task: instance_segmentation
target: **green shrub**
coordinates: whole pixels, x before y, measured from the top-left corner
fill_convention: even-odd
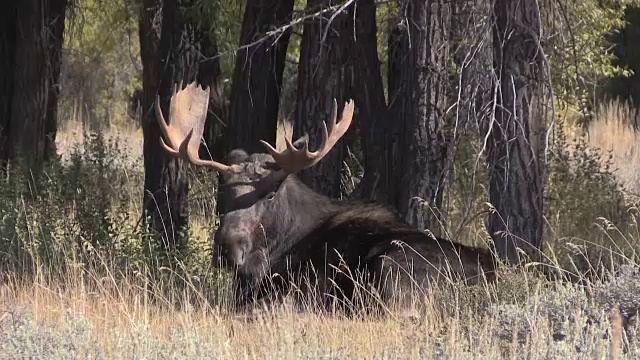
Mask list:
[[[558,262],[564,268],[571,271],[595,270],[599,266],[611,263],[612,257],[635,254],[634,241],[629,240],[628,232],[635,229],[635,218],[629,211],[630,205],[625,190],[617,176],[611,156],[590,145],[584,136],[571,141],[566,134],[564,122],[560,119],[556,123],[548,154],[548,164],[546,170],[544,201],[545,228],[544,237],[545,250],[554,264]],[[459,241],[476,244],[490,238],[485,229],[487,212],[489,174],[487,170],[486,155],[483,151],[483,137],[474,132],[464,134],[455,153],[451,191],[443,203],[447,206],[449,235]]]
[[[635,219],[628,210],[630,205],[626,202],[625,191],[616,175],[612,158],[589,144],[584,136],[578,138],[571,142],[567,138],[560,123],[557,127],[556,134],[550,153],[550,161],[548,169],[545,196],[546,242],[559,261],[571,271],[577,270],[581,272],[590,271],[598,272],[602,266],[610,267],[616,257],[629,256],[635,253],[635,245],[628,241],[625,233],[633,228]]]
[[[170,258],[173,254],[164,254],[140,217],[142,194],[143,175],[139,168],[126,161],[127,156],[115,141],[108,140],[99,132],[85,133],[83,143],[73,148],[67,164],[59,158],[50,159],[37,171],[29,171],[21,166],[19,161],[8,165],[0,182],[0,268],[20,274],[34,273],[42,265],[50,272],[61,271],[74,263],[97,268],[111,268],[126,272],[146,272],[150,269],[159,273],[162,266],[173,266],[182,270],[183,275],[195,271],[202,276],[208,272],[210,249],[206,241],[196,241],[197,237],[209,238],[190,229],[191,244],[182,262]],[[191,203],[197,208],[196,214],[214,218],[215,202],[210,177],[191,174],[199,198]]]

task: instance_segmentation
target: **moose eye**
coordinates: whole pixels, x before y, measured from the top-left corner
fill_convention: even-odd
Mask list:
[[[266,195],[266,199],[270,201],[271,199],[272,201],[275,196],[275,192],[271,192]]]

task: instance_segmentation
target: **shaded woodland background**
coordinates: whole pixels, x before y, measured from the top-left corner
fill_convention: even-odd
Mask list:
[[[624,237],[635,227],[636,192],[640,185],[635,168],[638,93],[636,89],[638,6],[632,1],[503,1],[457,0],[452,2],[401,0],[396,1],[350,0],[345,2],[276,0],[249,2],[236,1],[124,0],[34,0],[2,5],[0,154],[5,178],[0,234],[5,268],[29,265],[24,234],[34,235],[28,227],[35,224],[44,240],[36,242],[45,260],[55,251],[86,256],[87,247],[103,250],[123,261],[146,261],[147,256],[204,260],[209,251],[208,233],[215,229],[217,175],[181,163],[162,152],[157,140],[160,136],[152,106],[157,93],[165,110],[174,84],[195,81],[213,88],[201,156],[221,160],[233,147],[262,152],[259,139],[282,145],[284,139],[309,134],[312,147],[317,144],[319,124],[328,117],[332,98],[340,104],[353,97],[357,106],[355,127],[324,161],[301,176],[316,190],[333,197],[379,201],[391,207],[413,225],[460,241],[494,247],[501,259],[516,261],[515,244],[539,261],[559,252],[569,262],[602,263],[604,248],[635,252],[635,244]],[[24,206],[39,209],[32,225],[25,221]],[[614,224],[620,234],[609,235],[606,224]]]
[[[0,357],[221,358],[416,358],[424,356],[510,358],[639,357],[640,269],[637,258],[639,244],[640,136],[638,132],[640,3],[630,0],[450,0],[331,1],[327,0],[25,0],[0,4]],[[258,138],[283,146],[285,137],[297,138],[307,132],[315,146],[318,124],[328,117],[332,98],[356,100],[356,117],[351,131],[318,167],[302,175],[315,190],[340,199],[376,200],[392,208],[413,225],[464,243],[494,248],[502,261],[520,257],[513,244],[528,252],[518,267],[500,266],[495,284],[472,287],[437,282],[425,293],[411,321],[398,317],[348,319],[319,312],[301,313],[285,304],[254,321],[228,315],[229,275],[211,267],[211,237],[217,226],[217,174],[170,159],[160,150],[152,103],[159,92],[165,112],[172,85],[195,80],[212,88],[206,132],[200,156],[222,161],[232,147],[262,152]]]

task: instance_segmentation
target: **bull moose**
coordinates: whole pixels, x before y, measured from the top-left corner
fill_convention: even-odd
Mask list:
[[[448,274],[472,284],[493,277],[494,259],[488,250],[467,246],[427,234],[402,221],[394,212],[376,203],[336,200],[320,194],[307,187],[295,174],[318,163],[344,135],[352,122],[354,104],[351,100],[345,104],[341,117],[337,122],[337,105],[334,99],[329,126],[323,121],[321,146],[315,151],[310,151],[306,136],[293,143],[286,139],[286,149],[279,151],[266,142],[260,141],[268,152],[249,154],[240,149],[230,151],[226,164],[201,159],[198,154],[208,106],[209,88],[202,88],[194,82],[183,88],[174,89],[170,101],[168,126],[156,98],[155,110],[162,133],[161,145],[169,154],[195,165],[210,167],[222,175],[222,183],[219,190],[222,219],[214,237],[214,259],[222,259],[226,267],[235,270],[236,304],[246,304],[249,300],[277,294],[289,285],[303,286],[295,281],[304,281],[324,299],[346,303],[365,292],[376,295],[383,303],[391,301],[398,292],[411,288],[426,288],[432,279]]]

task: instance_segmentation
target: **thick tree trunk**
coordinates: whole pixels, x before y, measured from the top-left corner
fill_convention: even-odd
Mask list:
[[[55,141],[57,130],[58,101],[60,93],[60,75],[62,59],[62,49],[64,42],[64,34],[66,14],[66,0],[51,0],[50,19],[51,19],[49,32],[51,37],[51,41],[49,47],[49,62],[51,79],[49,96],[47,102],[47,114],[45,122],[45,159],[55,154],[56,150]]]
[[[304,26],[298,75],[297,104],[293,136],[294,140],[305,134],[309,134],[309,147],[313,151],[319,146],[322,136],[320,130],[321,122],[329,120],[334,97],[338,104],[338,117],[341,113],[345,103],[351,96],[352,70],[349,65],[353,44],[353,20],[352,5],[341,13],[333,16],[337,9],[305,21]],[[302,172],[302,179],[308,186],[321,193],[335,197],[340,196],[340,173],[345,154],[345,139],[339,141],[320,163]],[[316,12],[329,6],[330,0],[309,0],[307,4],[307,12]]]
[[[8,159],[9,153],[9,127],[11,115],[11,106],[13,94],[13,67],[15,55],[16,27],[16,17],[17,7],[15,2],[7,1],[0,4],[0,161]]]
[[[64,13],[66,0],[29,0],[21,2],[17,5],[16,36],[16,43],[13,73],[13,94],[9,130],[10,151],[8,157],[22,157],[29,165],[44,160],[46,150],[51,147],[51,137],[47,141],[47,135],[55,135],[57,99],[57,83],[60,67],[60,52],[64,27]]]
[[[353,97],[358,109],[357,118],[360,124],[360,135],[363,153],[364,165],[364,176],[357,190],[357,197],[375,200],[390,203],[390,176],[393,172],[393,163],[385,156],[388,152],[390,138],[388,135],[391,124],[388,114],[377,48],[376,8],[374,0],[360,0],[356,2],[354,59],[353,64],[354,78]]]
[[[146,190],[159,188],[161,176],[154,172],[161,172],[162,160],[160,160],[159,148],[153,143],[159,141],[153,138],[159,135],[155,118],[153,107],[158,87],[159,48],[162,19],[162,6],[163,0],[143,0],[140,10],[139,19],[139,37],[142,67],[142,79],[143,89],[141,103],[141,124],[144,136],[143,150],[144,156],[145,178],[143,201],[143,216],[151,216],[151,226],[155,225],[153,217],[159,208],[153,208],[155,197]]]
[[[385,156],[385,162],[391,167],[388,178],[388,196],[392,205],[400,212],[400,185],[403,177],[402,170],[402,147],[403,141],[402,137],[405,131],[406,123],[406,117],[405,113],[411,105],[412,98],[411,85],[407,81],[404,67],[412,62],[408,32],[408,27],[403,23],[399,23],[392,29],[388,39],[388,105],[391,122],[388,132],[387,150]]]
[[[141,106],[142,117],[141,119],[143,126],[151,124],[152,119],[148,118],[153,115],[153,103],[155,100],[158,84],[159,49],[162,19],[162,0],[143,0],[139,16],[139,37],[141,53],[141,60],[143,67],[142,77],[143,87]]]
[[[457,154],[464,158],[473,157],[470,143],[463,143],[470,140],[483,142],[487,132],[488,119],[493,117],[493,106],[492,75],[493,71],[492,58],[490,15],[493,5],[483,0],[453,0],[452,4],[450,52],[456,71],[452,75],[451,82],[453,89],[451,93],[451,104],[455,105],[450,111],[452,121],[455,125],[455,134],[448,161],[451,165],[448,176],[450,184],[447,189],[441,208],[446,215],[452,210],[459,213],[462,219],[470,219],[473,215],[475,202],[472,196],[459,196],[454,199],[452,195],[453,181],[462,181],[454,178],[453,159]],[[455,176],[461,178],[473,174],[477,170],[463,164]],[[466,185],[471,180],[471,189],[475,188],[478,180],[472,175],[469,179],[461,179]],[[461,226],[466,220],[457,225]]]
[[[452,81],[456,91],[451,95],[455,95],[457,104],[455,112],[457,127],[461,130],[466,129],[468,125],[473,125],[476,129],[485,124],[487,116],[493,116],[488,111],[493,100],[492,83],[492,51],[489,35],[488,19],[491,11],[491,5],[483,0],[454,0],[452,4],[451,31],[451,52],[457,71]]]
[[[400,178],[396,186],[396,207],[407,221],[421,228],[432,227],[442,218],[439,210],[447,184],[447,174],[451,166],[450,155],[453,133],[450,120],[446,113],[449,105],[450,80],[449,75],[449,61],[450,3],[440,0],[427,2],[415,0],[406,0],[404,11],[409,19],[395,30],[391,49],[390,84],[390,102],[391,110],[395,117],[395,122],[401,129],[394,130],[399,158],[394,162],[399,165]]]
[[[213,34],[202,38],[202,49],[205,59],[200,66],[206,70],[199,73],[199,82],[210,85],[210,96],[208,116],[206,121],[203,135],[206,146],[201,146],[200,157],[203,159],[213,159],[219,161],[226,156],[224,140],[223,138],[225,127],[224,119],[228,119],[228,106],[224,91],[222,74],[218,54],[218,47],[217,40]]]
[[[247,2],[242,27],[240,42],[241,49],[237,55],[232,84],[228,136],[228,150],[235,148],[242,148],[249,152],[264,152],[264,148],[258,141],[263,140],[275,145],[280,92],[282,87],[282,79],[290,33],[290,29],[265,39],[266,33],[279,28],[291,21],[294,0],[258,0]]]
[[[542,170],[530,140],[530,123],[537,120],[532,113],[531,94],[537,86],[536,79],[541,66],[540,48],[537,37],[540,31],[538,8],[535,1],[527,0],[497,0],[494,7],[494,18],[495,24],[493,33],[495,84],[497,88],[497,103],[495,107],[495,118],[491,127],[488,158],[490,174],[490,200],[496,210],[489,215],[488,229],[493,239],[498,255],[504,259],[513,262],[518,262],[517,247],[536,257],[536,250],[541,247],[543,231],[543,183]]]
[[[151,66],[145,73],[145,114],[143,124],[144,141],[143,150],[145,170],[145,186],[144,207],[146,216],[151,216],[151,226],[161,237],[161,244],[168,250],[182,250],[186,245],[185,231],[188,224],[188,183],[185,163],[169,156],[161,147],[159,140],[161,135],[150,99],[155,89],[151,88],[157,83],[157,92],[160,97],[160,106],[163,112],[168,115],[169,102],[173,87],[182,81],[183,86],[197,79],[202,85],[203,79],[211,81],[210,64],[203,57],[203,38],[211,35],[204,32],[198,22],[188,19],[184,10],[192,5],[191,1],[165,0],[162,6],[162,20],[160,42],[157,50],[160,61],[156,64],[151,57],[156,43],[156,33],[144,34],[140,37],[151,36],[151,39],[141,39],[141,45],[145,42],[143,59],[149,62],[144,66]],[[147,29],[150,25],[150,17],[154,3],[148,3],[148,7],[142,11],[142,22]]]

